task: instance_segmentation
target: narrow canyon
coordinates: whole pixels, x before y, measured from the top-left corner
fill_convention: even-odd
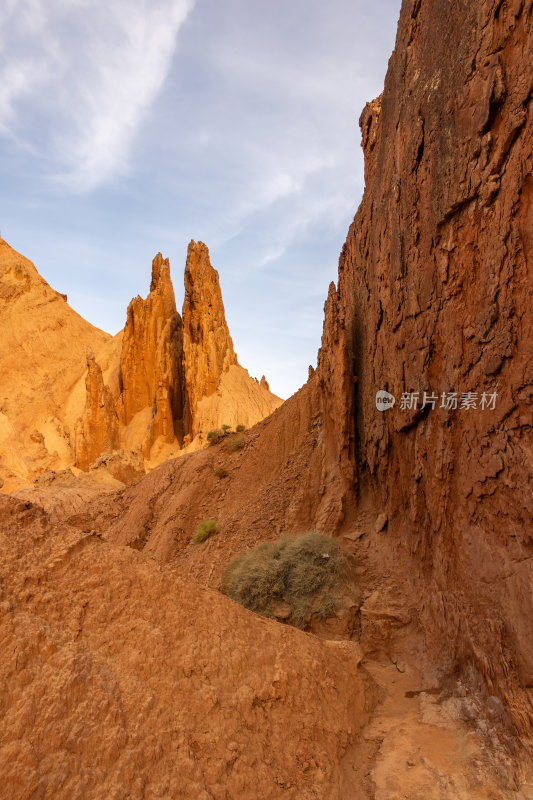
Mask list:
[[[529,0],[403,0],[396,40],[381,95],[367,104],[360,117],[365,166],[365,191],[339,257],[338,280],[327,292],[321,345],[306,384],[284,403],[239,364],[226,321],[219,279],[204,243],[192,241],[187,249],[183,311],[178,312],[167,259],[154,257],[149,295],[131,300],[124,330],[113,337],[93,327],[41,278],[33,264],[0,241],[0,797],[6,800],[89,800],[177,798],[194,800],[533,800],[533,441],[533,126],[533,3]],[[296,626],[285,603],[264,617],[220,591],[228,564],[254,548],[311,532],[333,537],[347,563],[329,613],[311,613]],[[200,544],[192,536],[201,521],[217,521],[216,533]],[[396,398],[385,411],[375,401],[381,391]]]

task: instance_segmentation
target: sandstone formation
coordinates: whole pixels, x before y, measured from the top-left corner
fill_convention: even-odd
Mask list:
[[[185,379],[188,401],[193,427],[198,403],[204,397],[208,397],[216,391],[222,376],[232,366],[237,365],[237,359],[226,321],[217,271],[211,266],[208,248],[201,242],[190,241],[185,268],[185,295],[183,307],[183,340],[185,371]]]
[[[65,296],[52,290],[30,263],[0,239],[0,377],[0,479],[6,492],[32,484],[33,478],[50,469],[55,470],[74,465],[85,471],[101,456],[117,450],[142,454],[150,467],[179,454],[185,446],[192,450],[205,445],[207,431],[225,424],[250,426],[272,412],[281,402],[263,382],[260,386],[237,362],[224,314],[217,272],[211,267],[206,246],[190,242],[186,272],[187,294],[183,309],[187,322],[187,343],[184,347],[183,322],[176,308],[168,261],[158,254],[153,261],[150,291],[146,299],[134,298],[129,305],[124,331],[112,337],[88,324],[67,305]]]
[[[31,504],[30,498],[0,498],[0,545],[2,653],[0,766],[11,796],[72,797],[283,797],[349,800],[529,800],[533,795],[530,619],[533,611],[531,560],[532,508],[531,203],[533,3],[521,0],[470,2],[403,0],[396,44],[381,97],[368,105],[361,116],[367,189],[340,256],[338,286],[330,285],[318,364],[301,391],[246,433],[245,448],[229,452],[225,442],[159,465],[138,483],[66,508]],[[353,639],[344,642],[334,619],[306,634],[251,614],[215,593],[223,566],[240,551],[259,542],[313,529],[335,535],[356,559]],[[196,415],[238,368],[234,363],[221,373],[195,350],[203,387],[218,373],[218,389],[189,407]],[[198,521],[216,517],[222,531],[199,547],[190,540]],[[379,389],[396,395],[396,404],[384,412],[375,407]],[[224,327],[219,319],[203,328],[212,339]],[[452,391],[458,394],[458,408],[439,407]],[[417,407],[407,408],[401,396],[419,393]],[[480,398],[497,392],[494,408]],[[34,426],[33,445],[44,447]]]
[[[210,264],[208,248],[202,243],[189,243],[185,273],[185,295],[182,318],[177,311],[168,260],[158,254],[153,262],[150,292],[145,300],[138,296],[130,303],[122,340],[122,349],[116,387],[115,407],[120,421],[120,439],[122,447],[130,450],[140,446],[146,460],[154,464],[178,454],[180,447],[192,445],[193,450],[205,442],[207,432],[224,424],[249,426],[271,413],[282,402],[271,393],[265,378],[259,384],[238,363],[225,318],[218,274]],[[106,451],[98,444],[97,431],[92,454],[96,457]]]
[[[119,380],[120,396],[116,402],[122,425],[127,426],[139,412],[149,408],[151,416],[142,446],[145,456],[149,457],[151,447],[159,436],[167,443],[183,440],[184,398],[183,353],[183,328],[181,318],[177,312],[168,259],[163,259],[160,253],[153,259],[150,292],[145,301],[140,296],[133,299],[129,305],[122,343]]]
[[[250,377],[247,370],[239,365],[225,317],[218,272],[211,266],[208,249],[204,243],[191,241],[188,250],[185,272],[185,294],[182,313],[183,319],[183,341],[187,418],[189,431],[192,437],[205,438],[205,433],[224,424],[232,426],[243,425],[248,428],[267,416],[282,403],[278,398],[272,394],[264,375],[260,382]]]

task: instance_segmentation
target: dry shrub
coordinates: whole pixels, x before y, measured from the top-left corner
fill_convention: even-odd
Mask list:
[[[226,443],[226,447],[229,452],[235,452],[244,448],[246,444],[246,438],[243,433],[236,433],[228,437]]]
[[[210,445],[216,445],[224,436],[223,431],[219,429],[215,429],[208,432],[207,436],[207,440]]]
[[[334,614],[335,608],[334,589],[346,571],[347,559],[335,539],[318,533],[309,533],[301,536],[287,536],[274,543],[261,543],[252,549],[241,554],[227,566],[222,578],[221,591],[245,607],[265,616],[273,616],[277,606],[284,603],[290,607],[292,623],[303,628],[310,615],[315,612],[323,619]]]
[[[192,540],[195,544],[199,544],[203,542],[211,536],[220,532],[220,527],[214,519],[206,520],[199,523],[193,535]]]
[[[214,472],[216,477],[220,479],[226,478],[228,474],[226,468],[222,465],[221,465],[216,468]]]

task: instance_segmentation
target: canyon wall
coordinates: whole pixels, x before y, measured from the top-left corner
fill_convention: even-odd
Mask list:
[[[533,140],[531,120],[533,29],[532,4],[523,0],[464,2],[405,0],[382,96],[365,107],[360,120],[365,158],[365,193],[340,257],[338,293],[331,289],[322,366],[325,396],[332,408],[348,409],[354,424],[350,430],[344,414],[334,415],[345,450],[354,445],[359,498],[386,509],[393,546],[420,594],[420,614],[430,643],[446,662],[476,669],[490,692],[505,696],[515,724],[525,731],[533,719],[527,695],[533,685],[533,650],[529,622],[533,616],[533,485],[532,481],[533,309],[532,297],[533,221]],[[354,388],[331,370],[341,340],[345,364],[353,364]],[[385,389],[396,397],[396,405],[383,413],[376,409],[376,391]]]

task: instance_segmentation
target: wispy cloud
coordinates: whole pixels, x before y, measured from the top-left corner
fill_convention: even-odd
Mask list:
[[[0,14],[0,132],[38,150],[50,174],[74,191],[88,191],[128,169],[130,152],[137,132],[159,92],[170,69],[180,28],[195,4],[195,0],[112,0],[30,0],[6,1]]]
[[[196,196],[207,175],[217,209],[209,208],[209,199],[203,204],[201,228],[209,227],[210,243],[219,247],[235,242],[253,228],[268,227],[274,240],[255,261],[255,268],[261,268],[278,260],[295,240],[317,223],[345,226],[347,216],[355,210],[361,179],[357,117],[365,101],[380,90],[382,81],[373,79],[375,90],[365,78],[368,71],[374,75],[376,38],[371,36],[350,51],[353,28],[340,35],[336,24],[328,37],[329,11],[320,11],[319,3],[296,2],[284,12],[278,26],[275,21],[282,4],[278,2],[270,9],[228,0],[229,9],[208,1],[203,31],[208,46],[200,51],[197,65],[194,51],[185,53],[194,74],[200,76],[195,85],[194,101],[184,96],[185,106],[190,102],[187,130],[179,132],[186,140],[195,168],[188,190]],[[289,35],[301,12],[305,17],[305,36],[298,26],[298,37]],[[239,27],[231,27],[225,19],[233,13],[240,21]],[[188,163],[179,165],[185,172],[177,180],[188,181]],[[337,3],[337,13],[345,15],[346,7]]]

